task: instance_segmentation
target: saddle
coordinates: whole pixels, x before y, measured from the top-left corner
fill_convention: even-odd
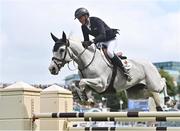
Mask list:
[[[127,59],[127,57],[122,55],[124,54],[121,52],[117,52],[116,54],[119,58],[123,60]]]
[[[131,64],[129,61],[128,63],[127,56],[124,56],[122,52],[117,52],[115,55],[119,57],[121,60],[123,64],[124,68],[126,68],[128,71],[130,69],[132,65]],[[108,62],[112,64],[113,65],[108,55],[102,50],[102,51],[104,54]]]

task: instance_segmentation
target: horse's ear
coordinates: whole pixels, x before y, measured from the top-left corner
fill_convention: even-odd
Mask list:
[[[54,41],[57,42],[59,39],[51,33],[51,36]]]
[[[66,42],[66,35],[64,31],[63,30],[62,38],[63,42]]]

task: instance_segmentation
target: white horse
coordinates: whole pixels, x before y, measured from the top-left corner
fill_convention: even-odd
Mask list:
[[[118,92],[123,90],[127,90],[128,97],[133,98],[140,97],[149,97],[152,96],[155,102],[156,106],[159,111],[162,110],[161,105],[160,99],[159,92],[163,91],[166,99],[166,104],[173,106],[175,102],[169,99],[166,89],[166,83],[161,77],[158,71],[155,66],[151,63],[146,61],[125,60],[132,65],[129,71],[132,78],[132,81],[127,81],[124,77],[123,72],[112,65],[107,60],[103,53],[94,46],[92,45],[86,49],[84,49],[80,41],[76,41],[71,39],[67,39],[65,34],[63,31],[62,39],[58,38],[51,33],[52,38],[55,42],[53,50],[53,55],[51,63],[49,67],[51,74],[57,75],[62,67],[66,64],[73,60],[78,64],[79,73],[81,78],[79,83],[80,91],[86,92],[89,99],[92,90],[98,93],[105,93],[103,92],[109,93],[112,91]],[[148,95],[146,96],[142,92],[146,88]],[[137,85],[143,85],[145,88],[141,88]],[[141,92],[141,96],[138,96],[138,92]],[[88,89],[91,88],[91,90]]]

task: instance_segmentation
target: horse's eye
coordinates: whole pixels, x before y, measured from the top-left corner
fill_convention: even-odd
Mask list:
[[[64,51],[64,49],[60,49],[59,52],[59,53],[63,53]]]

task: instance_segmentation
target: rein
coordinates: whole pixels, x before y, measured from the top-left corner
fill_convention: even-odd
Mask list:
[[[89,63],[85,66],[83,67],[85,68],[79,69],[81,68],[77,68],[81,71],[82,71],[89,67],[93,61],[95,57],[96,49],[96,47],[93,55],[93,57]],[[79,57],[84,53],[86,49],[84,49],[83,52],[82,52],[77,56]]]
[[[84,70],[90,66],[94,59],[95,57],[96,49],[96,47],[93,55],[93,58],[91,60],[88,64],[83,67],[85,68],[80,69],[78,66],[78,69],[80,72],[83,78],[85,78],[83,74],[83,70]],[[81,57],[86,50],[85,48],[77,57],[77,58]],[[74,60],[74,59],[73,58],[73,60]]]

